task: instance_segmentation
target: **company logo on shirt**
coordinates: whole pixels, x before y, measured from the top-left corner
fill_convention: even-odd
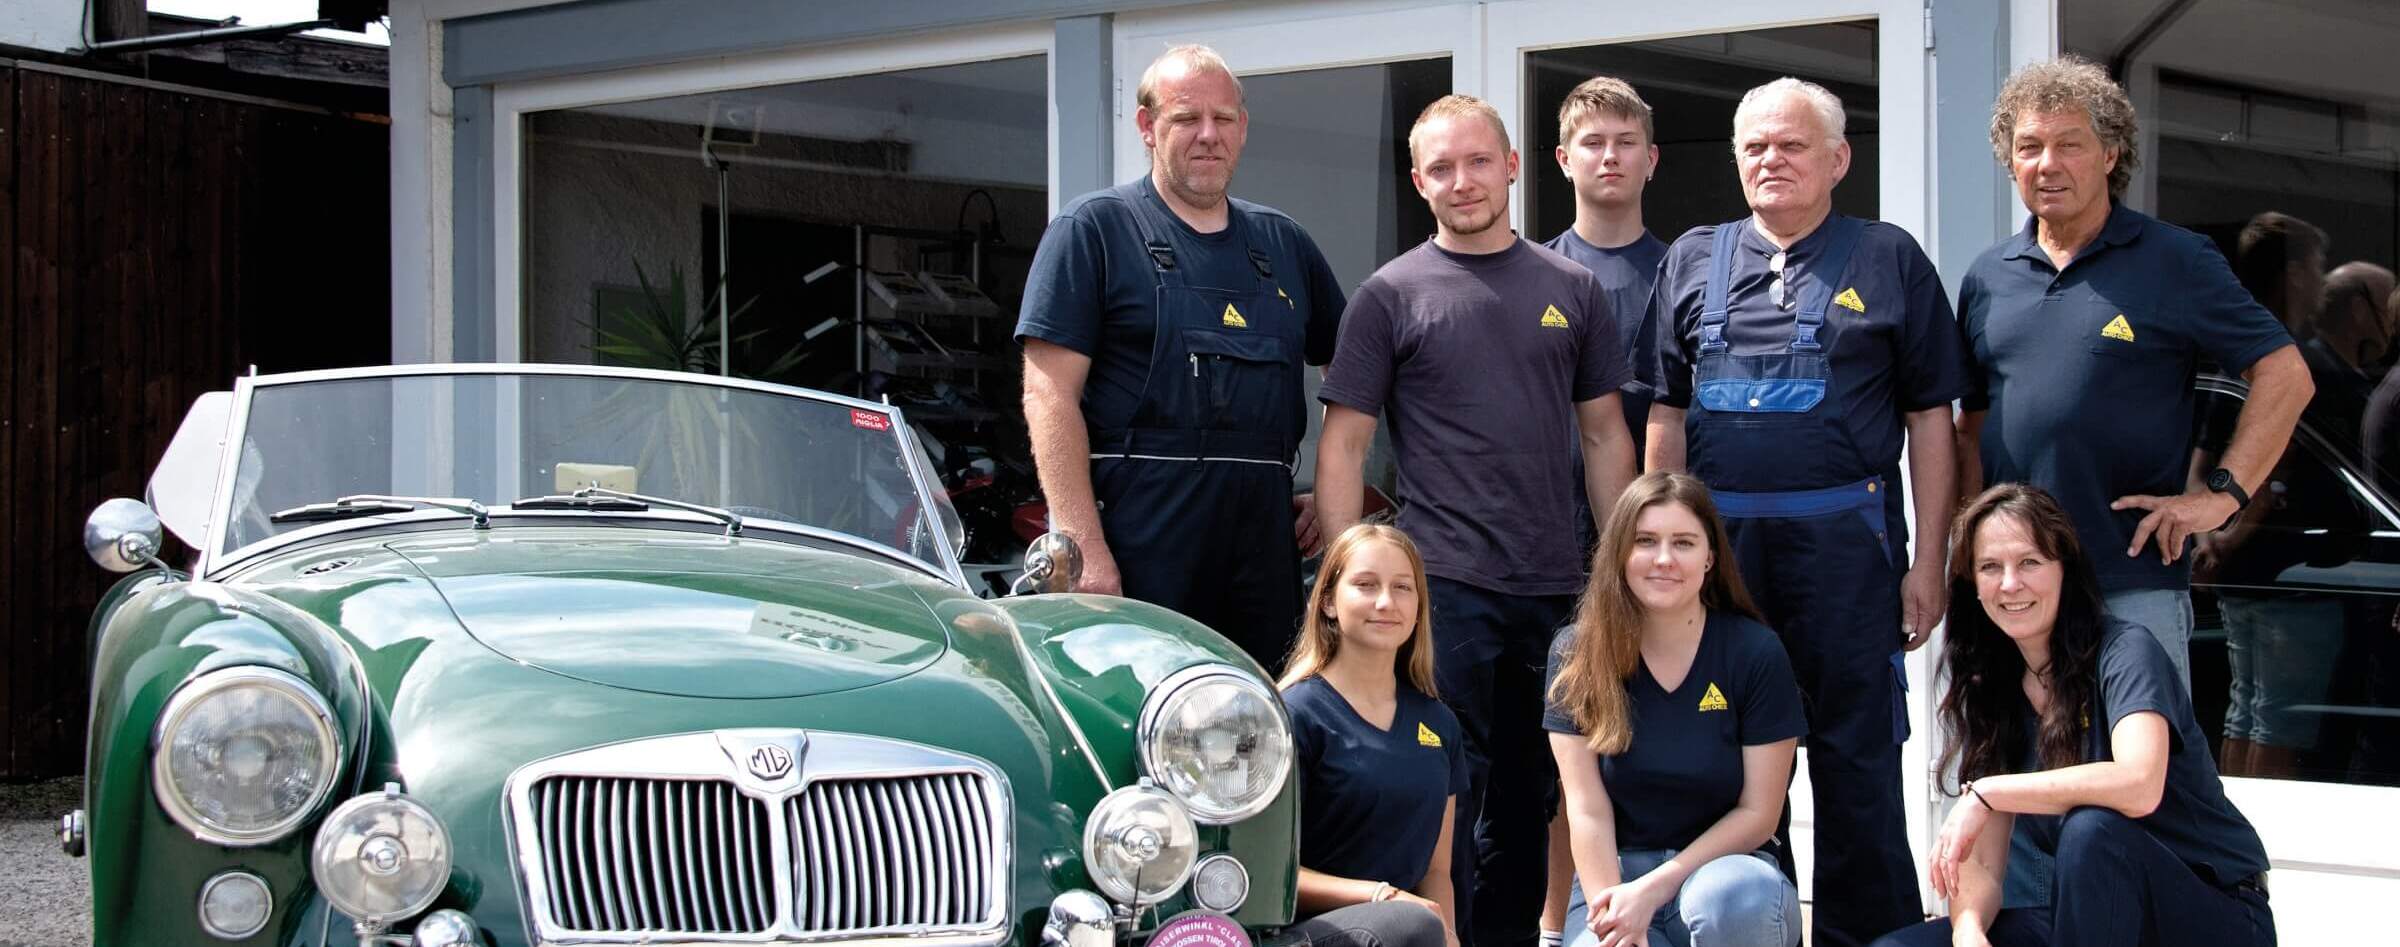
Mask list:
[[[1561,311],[1554,304],[1546,307],[1540,323],[1542,327],[1570,328],[1569,322]]]
[[[1854,287],[1844,289],[1834,300],[1835,304],[1862,314],[1866,311],[1863,301]]]
[[[1699,712],[1718,711],[1724,711],[1730,709],[1727,701],[1715,683],[1711,682],[1708,686],[1698,706]]]
[[[1247,323],[1243,316],[1239,313],[1233,305],[1229,303],[1222,314],[1222,322],[1225,327],[1248,328]]]
[[[2101,335],[2106,338],[2127,342],[2135,341],[2135,336],[2125,316],[2121,312],[2101,330]]]
[[[1420,722],[1417,729],[1417,740],[1421,746],[1440,748],[1442,744],[1441,738],[1424,723]]]

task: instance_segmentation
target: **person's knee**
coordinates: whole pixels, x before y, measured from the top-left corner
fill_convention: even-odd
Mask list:
[[[1775,865],[1747,854],[1717,858],[1697,869],[1685,882],[1679,894],[1678,907],[1695,943],[1733,947],[1791,947],[1799,938],[1797,895]]]
[[[1404,902],[1385,902],[1393,906],[1385,918],[1379,918],[1373,929],[1383,947],[1446,947],[1447,935],[1442,919],[1434,912],[1414,903]]]
[[[2089,859],[2117,849],[2128,834],[2137,834],[2144,831],[2136,822],[2116,810],[2097,806],[2083,806],[2072,810],[2063,817],[2057,842],[2056,859],[2061,884],[2069,883],[2069,876],[2078,873]]]

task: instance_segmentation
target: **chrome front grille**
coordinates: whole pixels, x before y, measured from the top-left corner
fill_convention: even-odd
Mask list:
[[[803,930],[819,932],[972,925],[984,920],[984,907],[992,901],[993,823],[979,776],[944,774],[893,779],[818,781],[787,803],[795,855],[795,899]]]
[[[674,931],[715,934],[764,932],[774,923],[775,907],[768,806],[740,794],[731,782],[561,776],[534,783],[531,796],[540,829],[536,838],[549,882],[548,907],[562,927],[582,931]]]
[[[1009,933],[1010,801],[1004,774],[980,759],[925,746],[857,735],[789,730],[731,730],[661,737],[582,750],[529,764],[510,777],[506,791],[510,837],[533,944],[838,942],[897,939],[928,947],[994,946]]]

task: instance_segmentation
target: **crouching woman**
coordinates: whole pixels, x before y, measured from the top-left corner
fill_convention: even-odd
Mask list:
[[[1953,588],[1944,658],[1951,684],[1938,712],[1950,738],[1943,765],[1957,764],[1961,795],[1938,836],[1929,866],[1934,890],[1950,901],[1951,915],[1886,936],[1879,947],[2184,944],[2273,945],[2275,936],[2263,878],[2268,861],[2256,831],[2228,800],[2179,676],[2154,635],[2105,613],[2094,573],[2063,509],[2039,488],[2004,483],[1980,495],[1955,521],[1950,550]],[[2049,905],[2000,909],[2010,835],[2023,822],[2035,847],[2056,859]]]
[[[1562,785],[1583,924],[1571,908],[1567,930],[1574,946],[1789,947],[1800,942],[1798,894],[1766,850],[1781,812],[1804,718],[1793,670],[1777,636],[1762,623],[1734,567],[1724,531],[1705,485],[1690,476],[1653,472],[1625,489],[1606,523],[1577,616],[1553,646],[1545,721]]]
[[[1292,721],[1300,788],[1299,931],[1327,947],[1443,947],[1456,944],[1450,846],[1456,794],[1467,785],[1459,722],[1435,696],[1429,601],[1421,555],[1405,534],[1389,526],[1360,524],[1343,531],[1327,548],[1281,687]]]

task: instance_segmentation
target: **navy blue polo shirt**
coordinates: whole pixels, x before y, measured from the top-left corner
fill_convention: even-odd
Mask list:
[[[1337,349],[1318,399],[1387,419],[1398,471],[1399,526],[1420,544],[1427,573],[1507,595],[1575,594],[1584,584],[1584,560],[1572,519],[1585,484],[1565,447],[1579,436],[1575,405],[1617,392],[1631,376],[1607,297],[1586,269],[1537,244],[1519,238],[1505,250],[1486,254],[1454,253],[1429,240],[1386,263],[1361,285],[1344,317]]]
[[[2144,511],[2111,511],[2111,502],[2126,495],[2174,495],[2184,493],[2194,436],[2194,379],[2203,360],[2236,375],[2292,341],[2282,325],[2243,288],[2209,239],[2117,205],[2099,235],[2061,271],[2035,243],[2035,222],[1981,254],[1961,282],[1959,313],[1976,371],[1961,407],[1986,412],[1979,446],[1985,483],[2026,482],[2052,492],[2072,519],[2106,590],[2188,588],[2191,556],[2163,565],[2153,547],[2129,558],[2124,552]]]
[[[1645,230],[1638,239],[1622,246],[1605,248],[1593,246],[1570,227],[1543,245],[1588,269],[1599,283],[1610,304],[1611,311],[1617,314],[1621,351],[1647,360],[1649,347],[1639,342],[1642,320],[1638,315],[1647,307],[1652,285],[1668,249],[1667,244]],[[1625,416],[1636,445],[1636,458],[1641,456],[1651,395],[1649,371],[1643,370],[1619,389]]]
[[[1316,244],[1294,220],[1271,207],[1232,199],[1227,229],[1203,234],[1175,217],[1146,174],[1138,180],[1078,197],[1064,206],[1042,235],[1029,271],[1015,337],[1051,342],[1093,358],[1081,401],[1086,423],[1093,431],[1129,426],[1149,374],[1156,324],[1156,271],[1134,218],[1133,201],[1144,202],[1165,222],[1161,236],[1173,247],[1176,266],[1190,286],[1247,291],[1257,286],[1257,275],[1244,241],[1267,255],[1276,283],[1307,321],[1305,361],[1323,365],[1331,359],[1346,296]],[[1293,430],[1306,431],[1304,401],[1291,407],[1302,418]]]
[[[2155,636],[2131,623],[2110,617],[2100,645],[2098,700],[2102,711],[2093,718],[2106,724],[2088,729],[2083,762],[2113,760],[2111,733],[2124,718],[2138,712],[2155,712],[2167,720],[2170,733],[2170,753],[2164,791],[2156,810],[2136,821],[2205,881],[2224,888],[2268,869],[2268,859],[2256,830],[2227,798],[2211,753],[2213,740],[2201,730],[2180,676]],[[2036,742],[2038,719],[2020,694],[2016,703],[2019,765],[2027,772],[2043,770]],[[2041,851],[2055,855],[2062,817],[2020,814],[2015,821]]]
[[[1870,468],[1860,476],[1896,471],[1904,439],[1904,413],[1947,405],[1966,391],[1970,381],[1963,339],[1934,265],[1907,231],[1880,221],[1867,221],[1844,274],[1823,273],[1812,268],[1830,229],[1822,226],[1788,248],[1785,273],[1795,298],[1805,299],[1817,288],[1838,280],[1821,335],[1838,399],[1836,406],[1859,453]],[[1658,359],[1659,402],[1678,409],[1689,409],[1702,309],[1716,225],[1693,228],[1673,243],[1662,265],[1647,313]],[[1745,220],[1727,225],[1742,228],[1736,258],[1729,274],[1727,341],[1734,356],[1785,352],[1794,336],[1797,309],[1777,308],[1770,293],[1769,259],[1778,249]],[[1896,511],[1900,490],[1889,491]]]
[[[1634,732],[1627,752],[1599,758],[1601,777],[1613,809],[1618,850],[1682,850],[1738,804],[1744,777],[1742,749],[1802,737],[1807,731],[1798,686],[1788,657],[1776,634],[1758,622],[1734,613],[1710,610],[1692,666],[1674,691],[1666,690],[1641,661],[1626,686]],[[1575,641],[1576,629],[1570,624],[1554,641],[1543,693],[1547,695]],[[1546,699],[1543,726],[1549,732],[1582,736],[1570,713]]]
[[[1415,689],[1404,677],[1398,685],[1396,713],[1388,730],[1371,725],[1331,684],[1313,675],[1284,690],[1283,697],[1291,716],[1296,757],[1293,771],[1300,776],[1300,865],[1341,878],[1381,881],[1412,891],[1422,881],[1438,842],[1443,816],[1453,797],[1468,790],[1468,778],[1459,724],[1447,706]]]

